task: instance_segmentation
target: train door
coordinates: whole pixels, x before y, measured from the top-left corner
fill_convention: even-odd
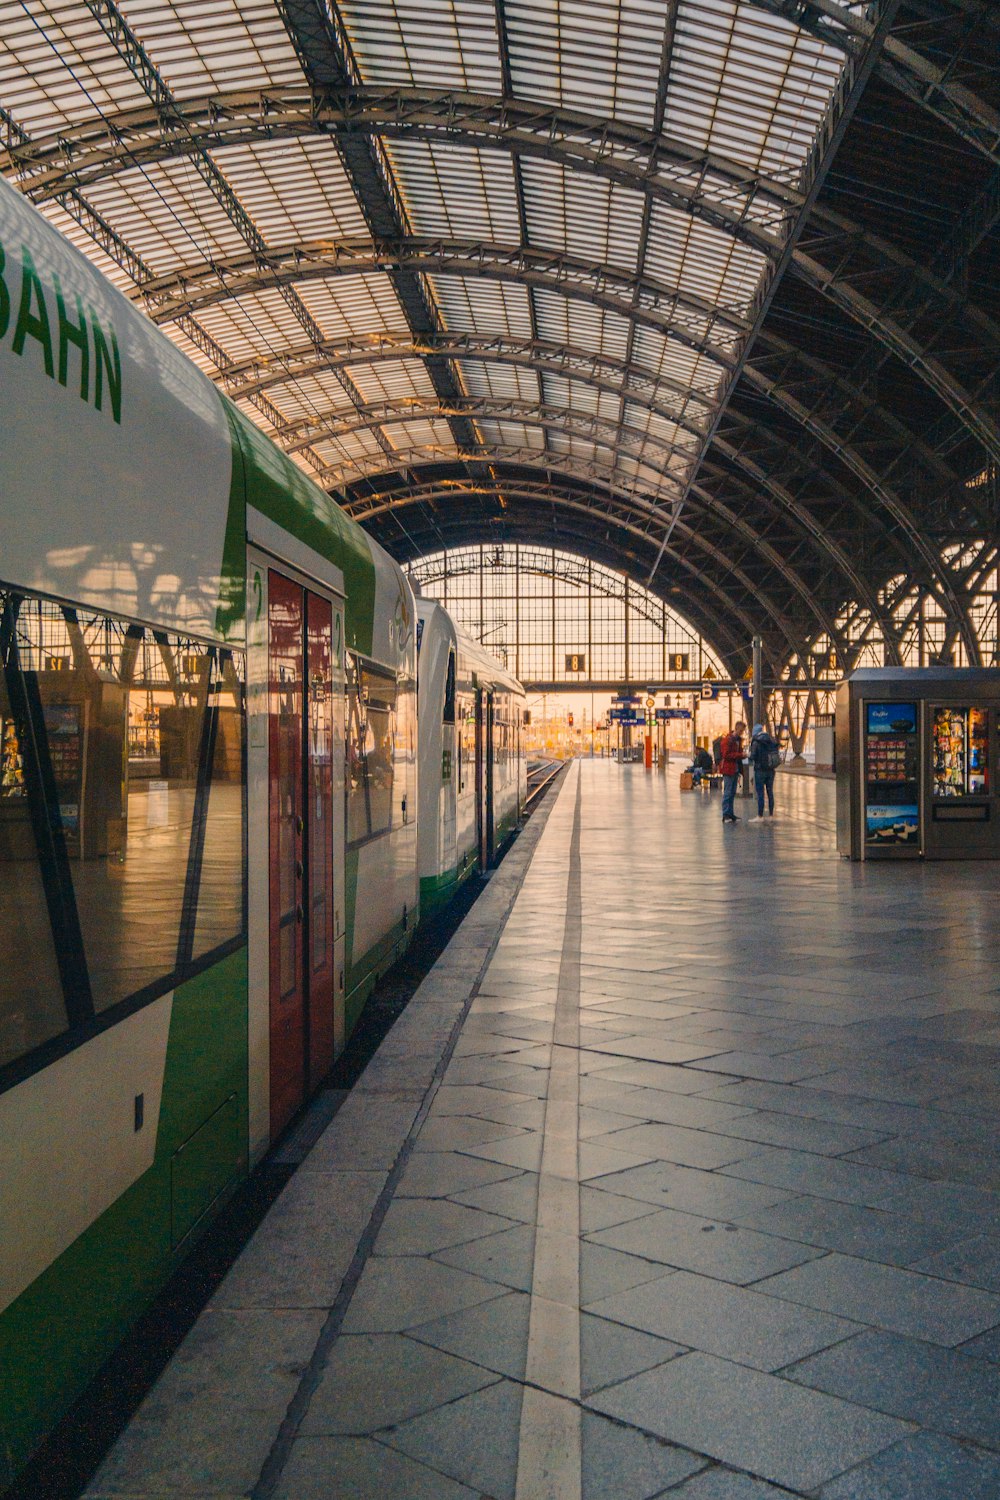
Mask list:
[[[338,984],[335,949],[334,786],[335,776],[334,605],[276,570],[268,569],[268,741],[270,1122],[272,1139],[279,1134],[332,1063],[338,1034],[337,1000],[342,1010],[342,984]]]
[[[485,782],[485,835],[487,864],[491,866],[495,860],[495,708],[494,695],[491,691],[486,694],[486,705],[485,709],[486,727],[485,741],[486,747]]]
[[[475,694],[475,770],[477,857],[480,870],[485,871],[488,865],[487,828],[485,809],[486,723],[485,719],[486,695],[482,689],[476,687]]]

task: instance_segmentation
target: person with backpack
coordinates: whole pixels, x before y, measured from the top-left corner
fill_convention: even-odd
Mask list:
[[[738,721],[731,732],[723,737],[719,749],[719,762],[723,777],[722,823],[739,821],[734,811],[734,803],[736,786],[739,779],[743,760],[743,748],[742,735],[746,727],[744,721]]]
[[[773,791],[775,772],[781,761],[780,749],[776,741],[768,734],[765,725],[758,724],[753,727],[749,756],[753,768],[758,808],[758,817],[763,819],[765,794],[768,802],[768,816],[774,816],[774,795]]]

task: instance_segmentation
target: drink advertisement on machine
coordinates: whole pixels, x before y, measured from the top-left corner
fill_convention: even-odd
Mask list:
[[[865,829],[866,844],[877,846],[917,845],[919,841],[919,821],[917,747],[917,705],[913,703],[870,703],[866,704],[865,780],[866,784]]]

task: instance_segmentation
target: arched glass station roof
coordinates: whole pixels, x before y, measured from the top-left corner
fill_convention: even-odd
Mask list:
[[[886,591],[901,575],[939,623],[937,648],[975,662],[995,653],[977,590],[995,574],[1000,341],[995,270],[1000,194],[1000,11],[982,0],[256,0],[0,0],[0,168],[304,467],[404,561],[459,544],[507,541],[558,547],[622,571],[678,605],[741,671],[752,631],[761,630],[774,673],[808,675],[815,642],[830,642],[845,664],[877,639],[885,661],[903,660],[906,625]]]

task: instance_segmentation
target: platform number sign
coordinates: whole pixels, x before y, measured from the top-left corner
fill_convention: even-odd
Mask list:
[[[687,673],[690,669],[690,655],[686,653],[670,653],[668,657],[668,669],[673,672],[682,672]]]
[[[565,670],[569,673],[583,673],[586,669],[586,657],[584,653],[572,653],[565,656]]]

